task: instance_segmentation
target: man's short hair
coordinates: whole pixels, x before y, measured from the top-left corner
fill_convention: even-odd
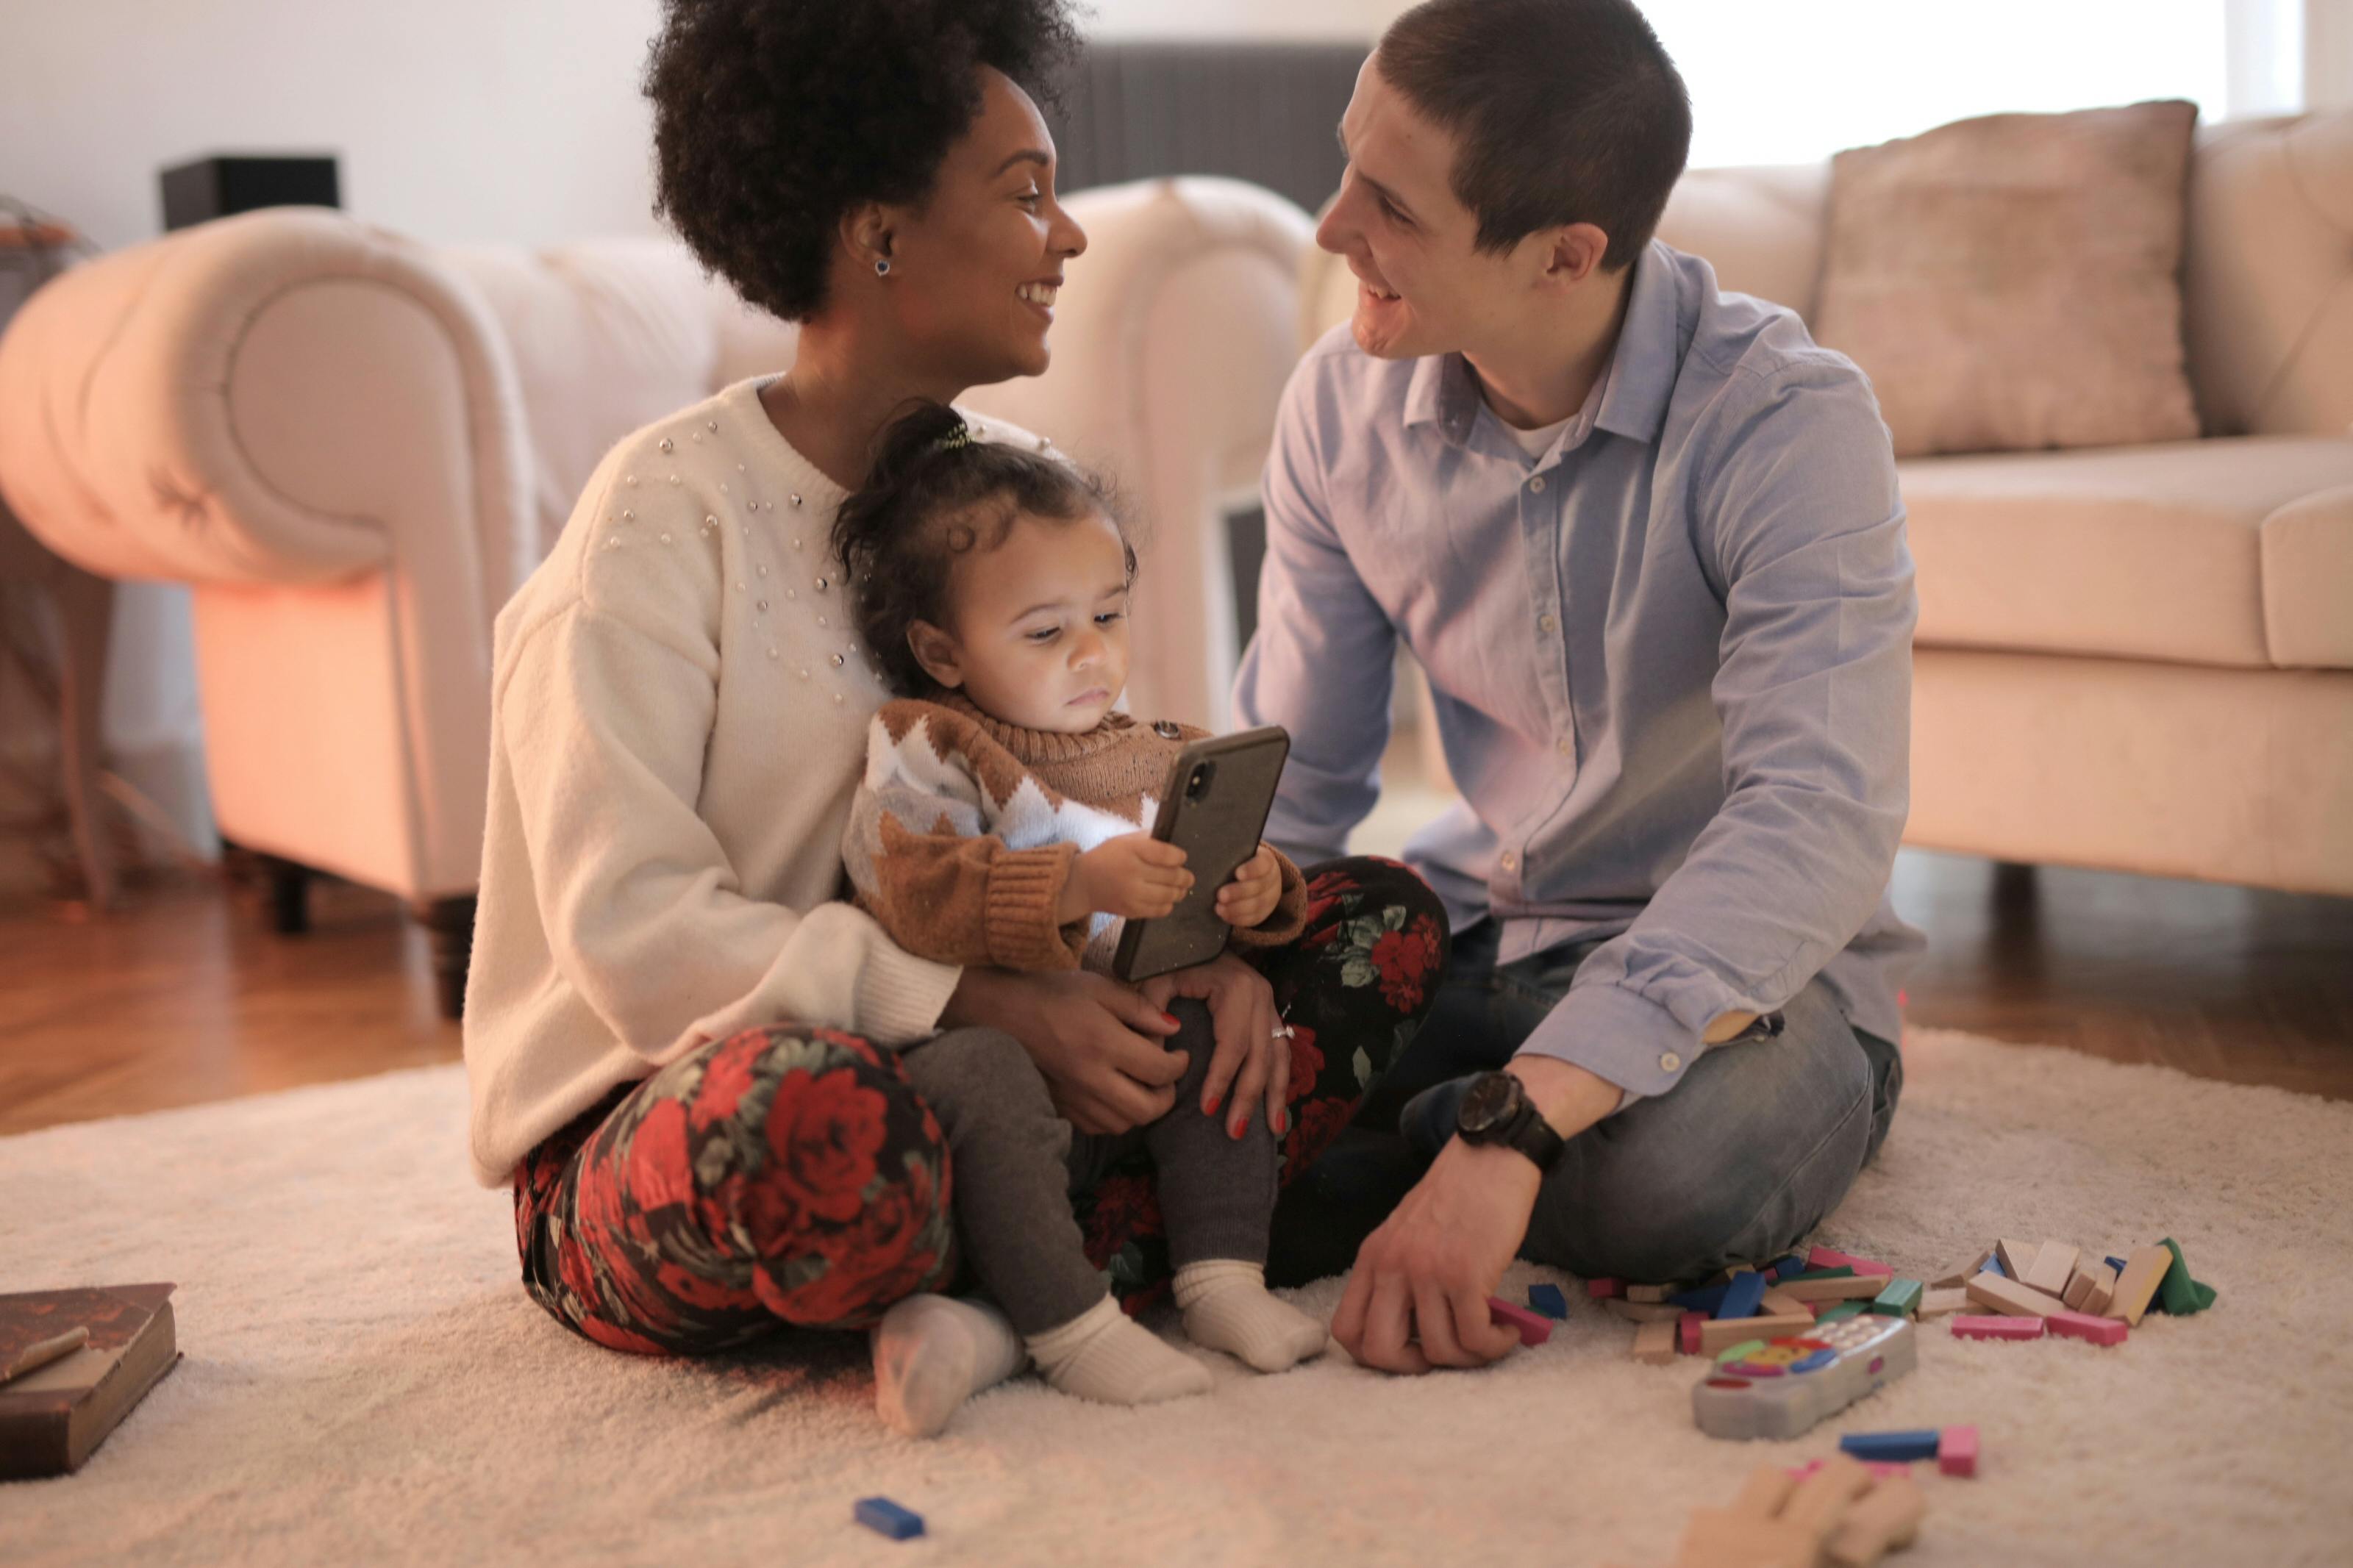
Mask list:
[[[1684,83],[1654,32],[1631,0],[1429,0],[1396,18],[1378,44],[1375,68],[1418,111],[1458,138],[1451,188],[1479,221],[1476,247],[1500,252],[1538,229],[1582,222],[1596,225],[1609,236],[1603,268],[1622,269],[1647,246],[1688,155],[1692,117]]]

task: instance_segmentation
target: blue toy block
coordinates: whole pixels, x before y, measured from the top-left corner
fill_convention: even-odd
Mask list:
[[[1730,1288],[1727,1284],[1706,1287],[1677,1294],[1669,1299],[1672,1304],[1688,1310],[1715,1315]]]
[[[1792,1254],[1777,1260],[1769,1266],[1768,1272],[1778,1280],[1786,1280],[1806,1270],[1806,1261],[1803,1254]]]
[[[1989,1272],[2005,1279],[2009,1278],[2000,1260],[1998,1255],[1989,1253],[1984,1261],[1983,1271]]]
[[[1728,1283],[1725,1294],[1715,1315],[1719,1320],[1749,1318],[1757,1314],[1767,1282],[1760,1273],[1748,1272],[1735,1276]]]
[[[2116,1270],[2120,1279],[2126,1268],[2126,1263],[2125,1259],[2111,1256],[2105,1258],[2106,1265]]]
[[[1564,1321],[1567,1315],[1567,1302],[1563,1291],[1556,1286],[1549,1284],[1538,1284],[1529,1288],[1528,1300],[1531,1308],[1548,1318]]]
[[[1904,1462],[1937,1457],[1940,1433],[1935,1428],[1873,1433],[1858,1433],[1842,1436],[1840,1440],[1841,1450],[1865,1462]]]
[[[855,1503],[854,1515],[856,1521],[889,1538],[902,1541],[924,1534],[924,1522],[921,1516],[884,1498],[878,1496],[860,1500]]]

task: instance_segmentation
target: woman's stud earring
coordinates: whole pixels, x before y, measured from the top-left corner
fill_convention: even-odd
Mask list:
[[[887,276],[892,268],[888,258],[877,258],[874,266],[874,269],[878,277]]]

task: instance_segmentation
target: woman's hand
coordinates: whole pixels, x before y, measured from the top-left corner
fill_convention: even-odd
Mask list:
[[[1178,1022],[1131,987],[1087,970],[1029,974],[967,967],[941,1017],[942,1027],[981,1026],[998,1028],[1017,1038],[1043,1075],[1057,1112],[1084,1133],[1113,1134],[1155,1121],[1172,1108],[1175,1084],[1187,1069],[1188,1054],[1166,1049],[1161,1042],[1179,1029]]]
[[[1245,930],[1258,926],[1272,914],[1282,899],[1282,881],[1280,862],[1272,849],[1262,842],[1250,859],[1238,868],[1231,880],[1218,891],[1216,902],[1217,915],[1235,929]]]
[[[1143,999],[1154,1008],[1165,1008],[1173,996],[1185,996],[1206,1000],[1212,1014],[1216,1047],[1203,1089],[1202,1113],[1217,1115],[1230,1083],[1234,1105],[1227,1122],[1229,1136],[1240,1138],[1249,1126],[1252,1104],[1263,1096],[1270,1129],[1279,1137],[1289,1130],[1287,1100],[1290,1073],[1290,1037],[1274,1006],[1271,985],[1261,973],[1229,952],[1203,964],[1151,978],[1141,986]]]

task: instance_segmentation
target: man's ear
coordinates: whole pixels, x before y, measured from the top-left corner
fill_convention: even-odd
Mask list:
[[[1545,282],[1556,288],[1582,283],[1599,268],[1609,248],[1609,237],[1603,230],[1590,223],[1577,223],[1546,231],[1540,238]]]
[[[965,679],[957,647],[954,638],[941,629],[924,621],[915,620],[910,624],[907,636],[910,650],[927,674],[941,685],[953,689],[962,686]]]

